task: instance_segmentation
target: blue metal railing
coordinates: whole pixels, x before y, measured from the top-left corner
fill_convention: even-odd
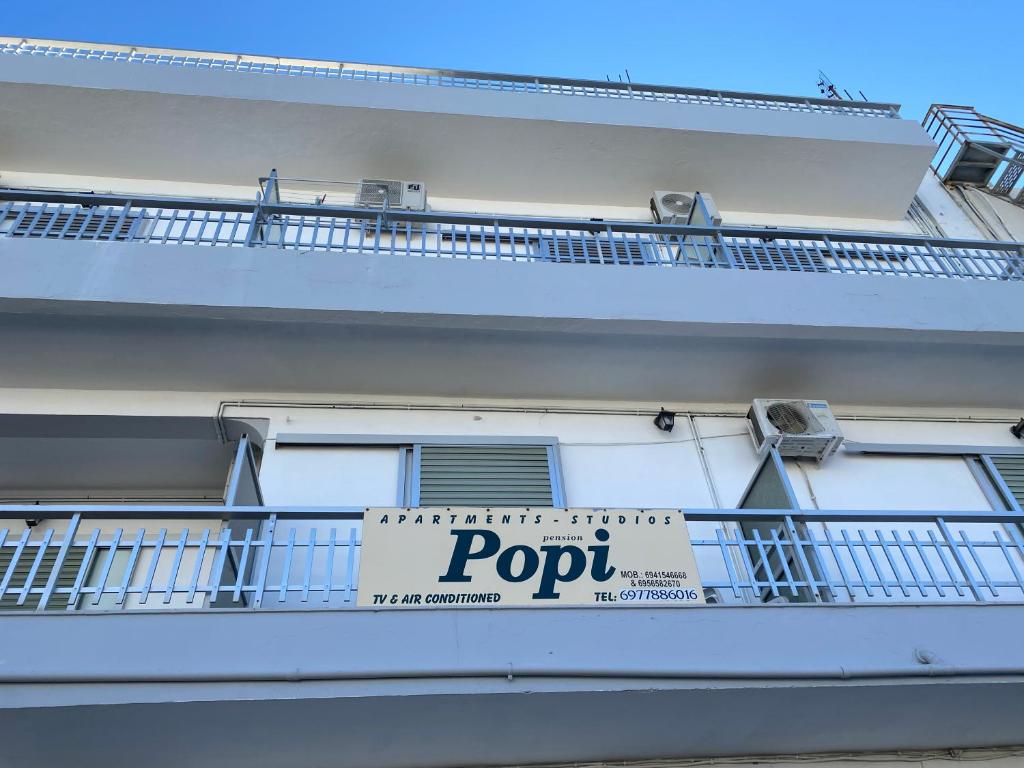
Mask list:
[[[130,46],[110,44],[0,37],[0,54],[114,62],[285,76],[377,82],[402,85],[452,87],[510,92],[592,97],[749,108],[776,111],[792,111],[872,117],[899,118],[899,104],[849,101],[645,84],[383,65],[378,65]]]
[[[407,211],[341,206],[92,194],[0,188],[0,237],[76,240],[106,240],[158,244],[272,248],[343,253],[382,254],[459,259],[700,269],[705,268],[790,272],[1013,281],[1024,280],[1024,242],[955,240],[918,236],[754,227],[688,226]]]
[[[352,607],[358,590],[362,508],[244,507],[94,505],[5,505],[0,508],[0,610],[92,610],[96,609],[237,607],[250,609]],[[711,603],[848,603],[944,601],[1024,602],[1024,542],[1019,527],[1024,520],[1021,512],[869,510],[684,509],[705,593]],[[26,527],[24,518],[45,518],[48,526]],[[146,527],[146,520],[161,520],[160,528]],[[181,525],[175,530],[166,527],[172,518]]]

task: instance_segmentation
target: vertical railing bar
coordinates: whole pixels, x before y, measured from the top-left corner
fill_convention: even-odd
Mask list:
[[[813,529],[807,527],[808,541],[811,545],[816,561],[820,568],[822,573],[822,583],[828,590],[832,599],[835,600],[838,595],[832,574],[831,569],[825,567],[825,564],[819,544]]]
[[[788,562],[788,559],[778,535],[778,529],[773,527],[771,533],[775,550],[779,557],[788,586],[793,596],[798,597],[799,593]]]
[[[356,535],[356,528],[352,526],[349,531],[346,573],[346,602],[351,602],[353,592],[355,561]]]
[[[324,579],[323,600],[325,603],[329,601],[332,591],[333,583],[333,570],[336,542],[336,527],[331,527],[327,549],[327,559]]]
[[[995,585],[992,581],[982,560],[975,549],[973,542],[971,541],[964,530],[960,529],[961,539],[966,546],[974,561],[978,568],[984,582],[993,597],[999,597],[998,591]]]
[[[317,536],[315,527],[310,527],[308,542],[306,546],[307,554],[302,587],[302,602],[308,602],[312,575],[312,571],[315,554],[316,542]]]
[[[30,534],[30,529],[26,527],[12,555],[6,572],[0,580],[0,599],[4,598],[10,583],[13,578],[14,573]],[[9,529],[4,528],[0,533],[0,548],[3,547],[9,534]]]
[[[752,531],[755,544],[760,554],[762,566],[765,571],[767,581],[773,597],[780,597],[780,592],[771,565],[770,558],[764,545],[765,543],[761,537],[758,529],[754,527]],[[752,578],[757,585],[755,568]]]
[[[835,265],[841,274],[846,272],[846,267],[842,264],[845,258],[845,254],[841,257],[831,240],[828,236],[824,236],[822,240],[825,244],[832,258]]]
[[[843,562],[831,532],[826,526],[824,532],[826,541],[839,570],[843,584],[851,601],[855,600],[854,599],[853,587],[847,570]]]
[[[285,559],[279,591],[278,602],[284,602],[286,598],[286,594],[290,583],[290,578],[292,561],[296,535],[296,529],[292,527],[289,532],[285,555]]]
[[[148,600],[156,570],[159,562],[167,532],[167,528],[160,528],[153,548],[153,552],[140,595],[140,604],[145,605]]]
[[[166,215],[167,224],[163,229],[163,233],[160,239],[160,245],[165,245],[170,237],[178,218],[178,212],[175,210],[167,210]],[[157,209],[156,218],[158,222],[165,219],[165,209]]]
[[[751,596],[756,597],[759,593],[759,588],[756,577],[756,570],[751,560],[747,545],[750,543],[746,539],[743,534],[742,527],[739,530],[739,537],[736,541],[736,545],[739,549],[740,556],[747,574],[751,590]]]
[[[910,530],[909,534],[912,542],[914,545],[937,592],[940,597],[945,597],[945,591],[933,569],[921,542],[914,530]]]
[[[723,560],[725,563],[734,595],[738,599],[742,598],[742,593],[738,583],[738,579],[732,562],[732,558],[728,551],[726,542],[724,538],[722,529],[719,525],[716,529],[716,535]]]
[[[816,601],[820,601],[821,597],[816,578],[804,551],[803,546],[803,542],[791,515],[785,515],[784,520],[795,549],[794,553],[798,558],[801,568],[805,575],[806,580]]]
[[[210,210],[206,210],[203,217],[198,224],[198,228],[195,241],[195,244],[200,245],[203,243],[206,230],[209,223],[211,212]]]
[[[880,529],[876,528],[875,531],[877,541],[886,559],[892,570],[896,580],[896,584],[906,598],[910,598],[910,592],[906,585],[901,571],[891,553],[889,543],[885,539]]]
[[[163,599],[163,604],[169,604],[175,589],[178,574],[185,549],[188,541],[189,529],[185,528],[180,535],[178,543],[175,550],[175,554],[170,572],[167,578]]]
[[[946,554],[943,552],[942,545],[936,538],[933,530],[929,530],[928,533],[930,540],[941,562],[949,577],[951,584],[959,596],[964,597],[965,593],[961,585],[961,580],[957,578],[947,559]]]
[[[211,529],[207,528],[203,530],[199,541],[196,559],[189,587],[187,600],[188,604],[193,604],[201,576],[202,567],[204,563],[208,546]]]
[[[177,244],[183,244],[185,240],[186,236],[188,236],[196,213],[194,210],[189,210],[185,218],[184,222],[177,240]]]
[[[237,571],[236,578],[232,595],[232,601],[237,604],[241,599],[246,570],[252,545],[252,538],[253,529],[249,526],[245,531],[245,535],[242,546],[242,551],[237,564]]]
[[[253,603],[255,609],[261,607],[266,587],[268,574],[273,551],[275,530],[278,518],[276,514],[270,514],[264,526],[261,563],[257,579]]]
[[[45,610],[56,587],[68,552],[73,545],[74,541],[81,518],[80,514],[76,513],[70,519],[55,561],[44,587],[38,607],[40,611]]]
[[[863,529],[858,529],[859,536],[864,549],[878,579],[879,585],[882,589],[887,598],[892,596],[889,579],[885,578],[879,566],[870,544]]]
[[[232,540],[232,532],[230,527],[225,526],[221,532],[221,536],[211,573],[211,578],[208,582],[206,591],[211,604],[219,598],[221,589],[221,583],[223,575],[223,571],[226,564]]]
[[[1007,545],[1007,541],[998,529],[994,529],[993,533],[1003,555],[1013,574],[1019,588],[1024,592],[1024,580],[1013,558],[1013,554]]]
[[[903,540],[896,529],[892,529],[891,532],[903,558],[906,563],[912,578],[922,597],[926,597],[927,595],[921,580],[920,575],[912,560]]]
[[[123,579],[117,593],[116,603],[119,607],[123,605],[131,580],[133,576],[139,553],[144,541],[145,529],[139,527],[129,555],[129,561],[126,566]]]
[[[32,585],[43,560],[45,557],[47,549],[54,533],[53,529],[48,529],[44,534],[43,539],[36,545],[37,551],[23,585],[16,603],[19,607],[24,605],[31,591]]]
[[[94,591],[92,605],[98,605],[106,589],[110,571],[120,545],[120,541],[123,534],[123,528],[117,528],[114,533],[111,539],[106,557]]]
[[[89,571],[93,555],[97,546],[100,533],[99,528],[94,528],[86,547],[80,567],[69,593],[67,607],[72,608],[76,606],[80,595],[82,594],[84,581]],[[2,591],[0,591],[0,597],[2,597]]]
[[[211,244],[216,246],[220,244],[220,232],[224,225],[227,214],[227,212],[222,211],[219,215],[211,239]]]
[[[954,559],[966,580],[971,591],[975,599],[979,601],[983,601],[980,589],[971,573],[968,565],[960,552],[952,535],[944,519],[940,517],[936,517],[936,523],[943,537],[950,549],[950,553]]]
[[[336,216],[332,216],[328,218],[329,223],[325,247],[325,250],[330,251],[334,249],[334,236],[338,224],[338,220]]]
[[[60,204],[57,209],[55,214],[51,216],[49,221],[41,233],[41,237],[45,238],[49,237],[51,231],[65,209],[65,204]],[[69,221],[71,217],[69,214],[66,219],[65,223],[66,225]]]

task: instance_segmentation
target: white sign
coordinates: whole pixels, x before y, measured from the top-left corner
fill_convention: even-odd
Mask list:
[[[642,604],[704,604],[704,599],[684,516],[681,510],[622,510],[498,508],[430,508],[408,509],[369,509],[364,516],[357,605],[368,607],[418,607],[422,608],[592,605],[601,607]]]

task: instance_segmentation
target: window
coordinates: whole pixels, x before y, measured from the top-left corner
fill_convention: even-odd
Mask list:
[[[548,447],[536,445],[494,445],[417,445],[414,455],[414,472],[418,482],[417,506],[501,506],[508,507],[533,506],[550,507],[555,505],[551,479],[551,464]]]
[[[353,448],[393,448],[397,455],[397,506],[408,507],[444,506],[503,507],[565,507],[556,437],[498,436],[491,437],[467,436],[304,434],[278,433],[275,451],[286,447]]]

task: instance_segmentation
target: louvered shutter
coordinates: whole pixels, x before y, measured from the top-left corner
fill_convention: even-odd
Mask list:
[[[39,605],[41,594],[30,593],[21,607],[17,603],[22,589],[38,553],[38,547],[25,547],[14,567],[14,572],[4,595],[0,599],[0,610],[18,609],[25,610],[33,610]],[[72,546],[68,549],[56,584],[56,588],[69,588],[73,586],[83,562],[85,548]],[[41,589],[45,586],[56,562],[60,544],[52,544],[46,550],[31,585],[33,589]],[[15,552],[14,542],[7,542],[0,550],[0,584],[6,576]],[[60,610],[67,610],[67,594],[59,594],[55,591],[47,605],[47,609]]]
[[[1019,505],[1024,509],[1024,456],[1003,455],[1005,456],[990,456],[992,463],[998,471],[1000,476]]]
[[[606,236],[582,235],[568,234],[550,237],[542,237],[539,243],[540,251],[546,259],[561,263],[619,264],[639,265],[658,260],[651,254],[651,243],[636,239],[621,237],[610,239]]]
[[[830,272],[829,268],[820,254],[812,248],[801,248],[799,244],[784,245],[778,248],[771,244],[763,246],[746,243],[730,243],[730,248],[736,262],[737,268],[752,270],[792,271],[809,272]]]
[[[420,449],[419,480],[419,506],[503,506],[508,507],[531,506],[549,507],[553,505],[553,497],[548,450],[547,446],[515,445],[422,445]]]
[[[6,218],[16,222],[8,234],[15,237],[41,237],[57,239],[110,240],[124,241],[132,239],[136,226],[140,220],[139,215],[134,213],[125,214],[121,209],[76,209],[48,208],[28,208],[21,217],[21,211],[11,211]]]

